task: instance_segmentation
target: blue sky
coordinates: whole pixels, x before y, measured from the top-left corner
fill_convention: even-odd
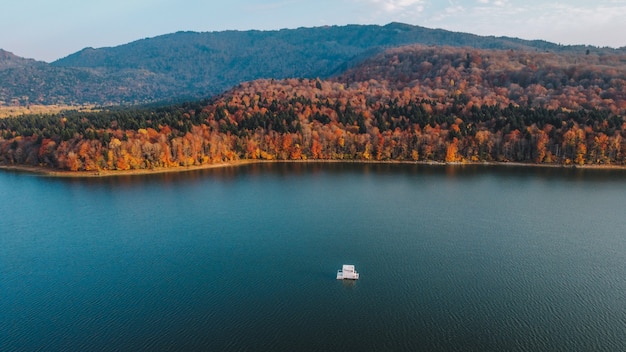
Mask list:
[[[532,0],[446,0],[442,1],[424,0],[229,0],[214,1],[190,0],[89,0],[3,0],[0,10],[0,47],[19,56],[50,62],[86,47],[114,46],[140,39],[183,30],[208,31],[260,29],[264,30],[331,25],[360,24],[385,24],[393,21],[483,35],[512,36],[527,39],[542,39],[563,44],[587,44],[601,46],[621,47],[626,45],[626,0],[604,0],[588,1],[576,0],[547,2]]]

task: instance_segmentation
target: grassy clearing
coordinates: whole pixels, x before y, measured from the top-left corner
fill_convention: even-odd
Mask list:
[[[31,105],[27,106],[0,106],[0,118],[12,117],[24,115],[35,114],[56,114],[61,112],[70,110],[75,111],[81,111],[90,112],[97,111],[94,105]]]

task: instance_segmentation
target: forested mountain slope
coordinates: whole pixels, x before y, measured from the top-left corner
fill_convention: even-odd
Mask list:
[[[614,49],[577,46],[561,46],[543,41],[528,41],[512,38],[487,37],[395,23],[386,26],[368,25],[356,25],[290,29],[273,31],[180,32],[140,40],[120,46],[99,49],[87,48],[50,64],[39,63],[0,70],[0,104],[66,104],[70,105],[95,104],[102,105],[133,104],[175,99],[194,99],[210,97],[242,82],[262,78],[280,79],[293,77],[312,78],[325,78],[338,74],[385,48],[411,44],[463,46],[482,48],[582,53],[587,50],[600,55],[615,53]]]
[[[31,59],[27,59],[19,57],[10,52],[0,49],[0,70],[4,70],[6,69],[18,67],[22,67],[34,64],[36,61]]]
[[[626,53],[609,55],[566,53],[552,53],[517,50],[481,50],[473,48],[429,47],[416,45],[390,49],[383,53],[367,59],[360,65],[333,79],[338,82],[364,82],[372,79],[381,82],[390,90],[410,90],[412,95],[440,101],[450,97],[467,101],[469,107],[475,104],[507,106],[511,103],[516,105],[552,109],[586,110],[599,109],[608,110],[615,114],[623,114],[626,107]]]
[[[146,109],[105,111],[101,113],[30,116],[0,120],[0,163],[7,165],[29,165],[72,170],[117,170],[173,168],[241,160],[333,160],[455,162],[516,162],[562,165],[626,165],[626,59],[625,55],[563,54],[521,51],[442,47],[410,46],[388,50],[330,80],[309,79],[259,80],[244,83],[209,101]]]

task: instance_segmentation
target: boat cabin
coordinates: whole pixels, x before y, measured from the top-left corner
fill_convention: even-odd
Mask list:
[[[359,278],[359,273],[355,270],[355,266],[353,265],[348,265],[344,264],[341,269],[337,271],[337,280],[358,280]]]

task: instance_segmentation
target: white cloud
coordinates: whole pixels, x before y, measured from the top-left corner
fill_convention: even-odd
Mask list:
[[[509,1],[507,0],[477,0],[478,3],[484,5],[493,4],[491,5],[499,6],[503,6],[507,5]]]
[[[603,1],[599,0],[595,3],[583,2],[570,2],[560,1],[547,3],[531,0],[520,1],[516,0],[476,0],[471,4],[467,1],[450,1],[448,7],[439,9],[438,13],[430,13],[422,17],[422,25],[429,27],[441,28],[484,35],[509,36],[518,37],[526,39],[541,39],[564,44],[587,44],[617,47],[626,46],[626,39],[623,35],[626,31],[626,1]],[[464,2],[465,6],[457,5]]]
[[[464,7],[455,2],[451,2],[449,6],[444,8],[440,13],[430,16],[432,21],[440,22],[444,21],[448,18],[453,18],[457,16],[457,15],[462,16],[467,11]]]
[[[540,39],[542,35],[547,39],[565,44],[581,44],[592,43],[596,45],[617,47],[626,46],[626,39],[623,35],[626,30],[626,23],[624,19],[626,15],[626,3],[621,1],[593,7],[573,6],[566,4],[556,4],[546,5],[539,14],[530,18],[529,25],[529,32]]]
[[[423,15],[426,11],[425,7],[429,4],[429,0],[345,0],[355,5],[352,8],[352,15],[357,17],[359,23],[367,23],[386,24],[392,22],[402,22],[415,24]]]
[[[424,11],[424,6],[425,0],[364,0],[367,2],[384,11],[389,12],[399,12],[403,11],[420,12]]]

